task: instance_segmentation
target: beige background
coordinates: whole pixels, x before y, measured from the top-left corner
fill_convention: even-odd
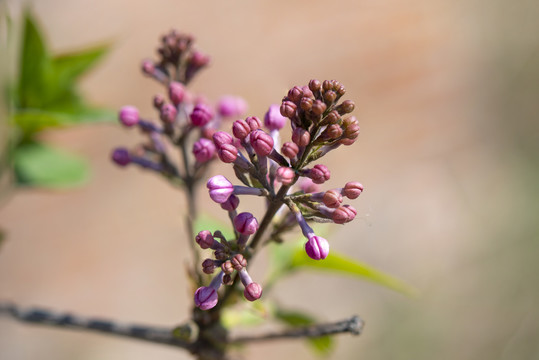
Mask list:
[[[271,296],[284,304],[317,313],[326,321],[359,314],[368,322],[362,337],[340,336],[333,359],[539,359],[539,323],[537,274],[538,234],[538,62],[539,34],[536,24],[539,7],[535,1],[367,1],[140,1],[40,0],[32,4],[54,50],[64,51],[103,41],[113,41],[113,51],[81,85],[90,101],[114,109],[126,104],[137,105],[145,116],[152,117],[151,96],[162,89],[138,73],[140,59],[152,57],[158,36],[173,27],[196,34],[198,47],[212,56],[212,66],[194,81],[193,88],[215,101],[221,94],[242,94],[250,104],[250,114],[262,116],[270,103],[279,102],[290,86],[305,84],[310,78],[337,79],[347,86],[347,97],[355,101],[362,131],[358,143],[326,157],[333,175],[328,187],[339,186],[350,180],[362,181],[367,190],[353,204],[358,210],[358,218],[346,227],[334,226],[331,247],[369,263],[408,282],[418,289],[421,297],[413,300],[366,282],[315,273],[296,275],[283,282]],[[113,146],[136,144],[140,137],[115,125],[100,125],[45,134],[46,139],[87,157],[94,171],[92,182],[80,189],[67,191],[16,190],[0,210],[0,224],[9,237],[0,250],[0,299],[10,299],[22,305],[37,305],[134,322],[176,325],[188,317],[191,296],[182,270],[188,255],[181,216],[184,198],[159,179],[132,168],[123,171],[112,166],[107,158]],[[188,355],[178,350],[97,335],[27,326],[2,318],[0,322],[0,359],[189,359]],[[302,342],[291,341],[248,347],[245,359],[314,358]],[[209,203],[206,192],[201,192],[200,200],[213,214],[221,214],[216,206]],[[253,272],[262,278],[265,262],[259,261]],[[21,2],[8,3],[17,15]],[[219,165],[214,172],[230,172]]]

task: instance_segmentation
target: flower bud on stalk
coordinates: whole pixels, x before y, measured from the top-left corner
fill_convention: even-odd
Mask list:
[[[182,83],[176,82],[175,83],[174,81],[170,83],[168,91],[169,91],[169,97],[172,103],[176,106],[177,106],[183,101],[185,94],[185,89]]]
[[[320,260],[324,259],[328,256],[329,252],[329,244],[326,239],[315,235],[310,237],[305,245],[306,252],[309,257],[315,260]]]
[[[281,150],[282,154],[292,160],[296,157],[299,151],[299,147],[293,142],[285,142],[282,147]]]
[[[276,180],[280,182],[285,185],[291,185],[295,177],[295,173],[293,169],[289,167],[279,167],[276,172]]]
[[[140,118],[139,116],[139,112],[137,108],[133,106],[126,106],[122,107],[119,113],[119,119],[122,124],[127,127],[131,127],[135,125],[139,122]]]
[[[346,183],[342,191],[343,195],[350,199],[355,199],[363,192],[364,188],[362,184],[358,182],[350,182]]]
[[[252,281],[252,280],[247,272],[246,268],[243,268],[239,273],[240,279],[242,283],[245,287],[244,292],[244,297],[250,301],[254,301],[260,298],[262,294],[262,287],[258,284]]]
[[[234,188],[231,182],[222,175],[216,175],[208,180],[207,185],[208,190],[209,188],[209,193],[212,200],[218,203],[223,203],[227,201],[229,197],[233,192]]]
[[[213,117],[213,113],[211,109],[206,105],[202,103],[198,103],[195,107],[190,115],[190,118],[193,125],[198,127],[202,127],[209,123],[210,121]]]
[[[279,105],[273,103],[269,108],[265,115],[264,120],[264,124],[270,131],[283,129],[282,128],[285,126],[287,119],[281,115]]]
[[[195,238],[195,240],[199,246],[203,249],[207,249],[209,248],[214,249],[214,250],[222,247],[222,245],[216,240],[215,240],[210,231],[206,230],[204,230],[199,232]]]
[[[201,138],[193,144],[193,148],[192,152],[196,159],[200,163],[204,163],[212,159],[215,154],[216,150],[214,143],[210,140],[205,138]]]
[[[213,274],[215,270],[216,266],[215,261],[212,259],[208,259],[210,258],[206,259],[202,262],[202,271],[206,274]]]
[[[162,106],[160,110],[160,117],[162,121],[168,124],[171,124],[175,122],[177,114],[177,110],[175,106],[167,103]]]
[[[124,167],[130,163],[131,162],[131,158],[129,152],[126,148],[116,148],[111,155],[112,160],[118,165],[122,167]]]
[[[217,152],[219,159],[225,163],[231,163],[235,161],[237,159],[238,155],[238,150],[234,145],[230,144],[222,144],[217,151]]]
[[[343,205],[334,210],[331,217],[334,222],[338,224],[343,224],[349,222],[353,220],[357,214],[357,211],[352,206],[348,205]]]
[[[196,306],[203,310],[208,310],[216,306],[218,301],[218,294],[217,292],[221,285],[223,279],[224,273],[220,272],[212,281],[208,287],[201,287],[196,290],[194,297],[194,301]]]
[[[330,179],[330,172],[328,168],[324,165],[318,164],[311,169],[305,170],[304,169],[303,174],[310,178],[316,184],[321,184]]]
[[[234,140],[232,136],[228,133],[223,131],[219,131],[214,133],[212,137],[213,139],[214,144],[218,147],[220,147],[225,144],[233,144]]]

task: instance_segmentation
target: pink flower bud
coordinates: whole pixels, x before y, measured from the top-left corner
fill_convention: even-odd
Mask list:
[[[302,88],[298,87],[299,86],[294,86],[294,87],[290,89],[287,95],[288,99],[293,102],[295,103],[299,103],[299,102],[303,96],[303,92]]]
[[[276,172],[276,180],[280,182],[285,185],[291,185],[295,177],[295,174],[293,169],[289,167],[279,167]]]
[[[202,263],[202,271],[206,274],[213,274],[215,270],[216,266],[214,260],[207,258],[209,259],[205,259]]]
[[[152,61],[150,60],[144,60],[141,65],[142,70],[144,74],[149,75],[153,75],[155,71],[155,67]]]
[[[191,55],[190,59],[189,60],[190,65],[194,66],[198,68],[205,66],[209,63],[210,59],[208,55],[204,55],[204,54],[198,51],[194,51]]]
[[[232,274],[234,270],[234,267],[231,261],[230,260],[226,260],[221,266],[222,271],[226,274]]]
[[[294,118],[297,107],[293,102],[289,101],[283,101],[280,107],[280,113],[285,117],[290,118]]]
[[[266,156],[270,154],[273,149],[274,142],[272,137],[268,134],[262,130],[256,130],[251,133],[250,138],[250,142],[253,149],[259,156]]]
[[[310,132],[300,127],[298,127],[293,131],[292,136],[292,141],[297,145],[300,147],[304,147],[308,145],[310,141]]]
[[[206,105],[202,103],[198,103],[195,107],[190,115],[190,118],[193,125],[198,127],[202,127],[209,123],[213,116],[212,110]]]
[[[357,215],[357,211],[352,206],[348,205],[338,207],[332,214],[332,219],[335,223],[339,224],[343,224],[352,221],[355,217]]]
[[[262,122],[257,117],[253,116],[245,118],[245,121],[249,127],[251,131],[251,132],[260,129],[262,126]]]
[[[220,115],[224,117],[240,116],[246,112],[247,108],[247,104],[245,100],[241,97],[229,96],[223,96],[219,101],[217,106],[217,110]]]
[[[329,252],[329,244],[326,239],[315,235],[311,236],[305,245],[306,252],[309,257],[315,260],[319,260],[324,259],[328,256]]]
[[[235,217],[233,221],[235,229],[241,234],[245,234],[247,235],[254,234],[258,229],[258,224],[257,220],[250,212],[244,212],[239,214]]]
[[[281,115],[279,105],[273,103],[269,108],[265,115],[264,120],[264,125],[270,130],[279,130],[285,126],[287,119]]]
[[[177,114],[177,110],[175,106],[167,103],[162,106],[160,110],[160,117],[163,122],[168,123],[172,123],[175,121]]]
[[[300,189],[305,193],[315,193],[320,191],[320,187],[319,185],[314,183],[310,178],[302,178],[299,182]]]
[[[318,164],[313,167],[313,168],[309,170],[307,176],[312,179],[312,181],[316,184],[321,184],[330,179],[330,172],[328,168],[324,165]]]
[[[218,131],[213,134],[213,140],[216,146],[219,147],[225,144],[233,144],[234,140],[232,136],[228,133],[223,131]]]
[[[113,151],[113,152],[111,156],[112,160],[118,165],[123,167],[127,165],[131,162],[131,158],[129,153],[127,149],[125,148],[118,148]]]
[[[240,201],[238,197],[236,195],[232,194],[224,203],[221,203],[221,208],[224,210],[228,211],[232,211],[236,210],[238,206]]]
[[[218,295],[217,290],[211,287],[200,287],[195,291],[194,301],[196,306],[203,310],[207,310],[212,308],[216,306],[218,301]]]
[[[254,301],[260,298],[262,294],[262,287],[258,284],[254,282],[251,283],[245,287],[244,292],[244,297],[249,301]]]
[[[238,150],[234,145],[230,144],[222,144],[217,151],[217,152],[219,159],[225,163],[231,163],[235,161],[237,159],[238,155]]]
[[[327,108],[326,104],[320,100],[315,100],[313,103],[311,110],[314,115],[318,116],[322,115]]]
[[[156,109],[160,110],[163,105],[165,104],[165,100],[163,96],[159,94],[158,94],[154,96],[153,101],[153,105]]]
[[[247,266],[247,261],[242,254],[237,254],[231,259],[231,263],[235,271],[240,271]]]
[[[282,154],[291,159],[295,157],[298,153],[299,152],[299,148],[295,143],[291,142],[285,142],[282,147],[281,150]]]
[[[122,107],[119,113],[119,119],[121,123],[125,126],[130,127],[136,125],[139,121],[139,112],[137,108],[132,106],[126,106]]]
[[[249,134],[251,131],[250,127],[247,123],[246,121],[239,119],[241,120],[237,120],[233,123],[232,130],[235,137],[241,140],[245,139]]]
[[[173,104],[177,106],[178,105],[183,101],[185,94],[185,90],[184,85],[178,82],[171,82],[168,89],[169,93],[169,97]]]
[[[364,188],[362,184],[358,182],[348,182],[343,189],[343,195],[349,198],[350,199],[355,199],[363,192]]]
[[[343,198],[339,191],[335,190],[330,190],[326,192],[325,192],[323,196],[323,202],[327,207],[332,208],[338,208],[341,204],[343,200]]]
[[[233,192],[234,188],[231,182],[222,175],[216,175],[208,180],[207,185],[208,190],[209,188],[209,193],[212,200],[220,204],[226,202],[227,200]]]
[[[192,151],[195,157],[198,162],[203,163],[208,161],[214,157],[216,150],[214,143],[212,141],[205,138],[202,138],[194,143]]]
[[[195,239],[198,245],[203,249],[213,248],[211,247],[215,244],[215,240],[210,231],[206,230],[203,230],[198,233]]]

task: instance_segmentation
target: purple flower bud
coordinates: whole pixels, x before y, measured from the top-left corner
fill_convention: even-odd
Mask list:
[[[216,266],[214,260],[207,258],[209,259],[205,259],[202,263],[202,271],[206,274],[213,274],[215,270]]]
[[[326,140],[335,140],[340,138],[343,133],[343,131],[341,127],[337,124],[329,124],[322,134],[323,139]]]
[[[163,122],[172,124],[175,120],[177,115],[177,110],[175,106],[167,103],[162,106],[160,110],[160,117]]]
[[[191,122],[195,126],[201,127],[206,125],[213,118],[213,114],[211,108],[210,108],[206,105],[202,103],[198,103],[195,107],[190,115]]]
[[[232,274],[234,270],[234,267],[231,261],[230,260],[226,260],[221,266],[222,271],[226,274]]]
[[[142,70],[144,74],[149,75],[153,75],[155,71],[155,67],[152,61],[150,60],[144,60],[141,65]]]
[[[208,55],[205,55],[200,52],[196,51],[194,51],[191,55],[189,62],[192,65],[198,68],[205,66],[209,63],[210,59]]]
[[[245,100],[241,97],[229,96],[223,96],[219,101],[217,106],[217,110],[220,115],[224,117],[240,116],[246,112],[247,108],[247,104]]]
[[[239,119],[241,120],[237,120],[233,123],[232,130],[235,137],[241,140],[245,139],[249,134],[251,131],[250,127],[247,123],[246,121]]]
[[[223,248],[217,248],[214,252],[214,256],[217,260],[224,261],[228,258],[228,254],[226,250]]]
[[[224,210],[228,211],[232,211],[236,210],[238,206],[240,201],[238,197],[236,195],[232,194],[224,203],[221,203],[221,208]]]
[[[125,106],[120,109],[119,116],[118,116],[121,123],[125,126],[130,127],[136,125],[139,121],[139,112],[137,108],[132,106]]]
[[[231,264],[236,271],[240,271],[247,266],[247,261],[242,254],[236,254],[233,258],[232,257]]]
[[[163,96],[159,94],[158,94],[154,96],[153,101],[153,105],[156,109],[160,110],[163,105],[165,104],[165,100]]]
[[[312,98],[308,97],[303,97],[300,102],[300,108],[305,111],[309,111],[312,108],[314,101]]]
[[[310,178],[302,178],[299,182],[300,189],[305,193],[315,193],[321,190],[319,185],[314,183]]]
[[[363,192],[364,188],[362,184],[358,182],[348,182],[343,189],[343,195],[349,198],[350,199],[355,199]]]
[[[214,133],[212,137],[214,142],[217,147],[220,147],[225,144],[233,144],[234,140],[232,136],[228,133],[223,131],[219,131]]]
[[[233,222],[235,228],[240,234],[244,234],[248,235],[253,234],[258,230],[258,224],[257,220],[250,212],[244,212],[239,214],[235,217]]]
[[[316,184],[321,184],[330,179],[330,172],[328,168],[324,165],[318,164],[311,169],[307,172],[307,176]]]
[[[251,131],[251,132],[260,129],[262,126],[262,122],[257,117],[253,116],[245,118],[245,121],[249,127]]]
[[[283,101],[280,107],[280,113],[285,117],[290,118],[294,118],[297,107],[293,102],[289,101]]]
[[[276,180],[280,182],[285,185],[291,185],[295,177],[295,174],[293,169],[289,167],[279,167],[276,172]]]
[[[244,297],[249,301],[254,301],[260,298],[262,294],[262,287],[258,284],[254,282],[251,283],[245,287],[244,292]]]
[[[323,196],[323,202],[327,207],[332,208],[338,208],[341,204],[343,200],[343,198],[339,191],[335,190],[330,190],[326,192],[325,192]]]
[[[327,108],[326,104],[320,100],[315,100],[313,103],[311,110],[314,115],[318,116],[322,115]]]
[[[299,150],[299,148],[295,143],[291,142],[285,142],[282,147],[281,150],[282,154],[291,159],[293,159],[298,154]]]
[[[207,310],[212,308],[216,306],[218,301],[218,295],[217,290],[211,287],[201,287],[196,290],[194,298],[195,305],[202,310]]]
[[[235,161],[237,159],[238,155],[238,150],[234,145],[230,144],[222,144],[217,151],[217,152],[219,159],[225,163],[231,163]]]
[[[299,102],[303,96],[303,89],[298,86],[294,86],[294,87],[290,89],[287,95],[288,99],[293,102],[295,103],[299,103]]]
[[[292,136],[292,141],[297,145],[300,147],[304,147],[308,145],[310,141],[310,132],[300,127],[298,127],[293,131]]]
[[[343,224],[349,222],[353,220],[357,214],[357,211],[352,206],[348,205],[344,205],[337,208],[332,214],[332,219],[335,223],[339,224]]]
[[[216,150],[214,143],[210,140],[205,138],[201,138],[193,144],[193,149],[192,151],[195,157],[198,162],[203,163],[208,161],[214,157]]]
[[[321,237],[315,235],[311,236],[305,245],[306,252],[309,257],[315,260],[319,260],[324,259],[328,256],[329,252],[329,244],[327,240]]]
[[[262,130],[256,130],[251,133],[250,138],[250,142],[253,149],[259,156],[266,156],[272,152],[274,143],[272,136],[268,134]]]
[[[209,188],[209,193],[212,200],[220,204],[226,202],[229,197],[233,192],[234,188],[231,182],[222,175],[216,175],[208,180],[207,185],[208,190]]]
[[[303,98],[307,97],[312,98],[314,97],[313,93],[308,86],[303,86],[302,88],[303,94]]]
[[[336,109],[338,112],[338,113],[342,115],[353,112],[355,108],[355,105],[353,101],[349,100],[345,100],[344,102],[339,105],[338,105]]]
[[[329,90],[325,92],[323,97],[327,104],[331,104],[336,100],[337,96],[337,95],[333,90]]]
[[[285,126],[287,119],[281,115],[280,110],[280,106],[277,104],[272,104],[269,108],[265,115],[264,120],[264,125],[270,130],[279,130]]]
[[[316,79],[311,79],[309,83],[309,88],[313,93],[318,91],[321,89],[321,85],[320,81]]]
[[[113,151],[113,152],[111,156],[112,160],[118,165],[123,167],[127,165],[131,162],[131,158],[129,153],[127,149],[125,148],[118,148]]]
[[[185,94],[185,90],[184,85],[178,82],[171,82],[169,86],[169,97],[173,104],[177,106],[178,105],[183,101]]]
[[[209,230],[203,230],[198,233],[195,239],[198,245],[203,249],[205,249],[212,248],[214,244],[216,241]]]

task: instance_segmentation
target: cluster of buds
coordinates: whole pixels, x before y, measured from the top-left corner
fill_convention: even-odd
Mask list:
[[[311,80],[308,86],[292,87],[280,105],[271,105],[262,121],[254,116],[234,121],[231,134],[223,131],[213,133],[213,143],[222,162],[232,164],[237,178],[244,185],[234,185],[222,175],[212,176],[207,182],[210,198],[221,205],[224,210],[228,211],[236,232],[236,239],[204,244],[215,250],[215,259],[206,259],[203,264],[204,271],[209,272],[221,265],[222,272],[214,279],[221,278],[221,283],[228,283],[230,272],[236,269],[234,259],[239,256],[244,260],[257,245],[265,229],[258,229],[258,222],[251,213],[236,213],[240,195],[252,195],[266,197],[268,206],[267,214],[273,227],[269,240],[281,241],[280,234],[298,224],[307,240],[305,250],[308,256],[316,260],[325,259],[329,253],[329,242],[316,234],[308,224],[309,221],[343,224],[353,220],[358,212],[351,206],[343,203],[343,198],[356,199],[364,188],[359,182],[348,182],[343,187],[320,192],[319,186],[330,179],[330,170],[323,164],[309,165],[342,145],[350,145],[355,142],[359,134],[358,120],[353,116],[348,116],[354,109],[354,104],[351,100],[339,101],[345,93],[345,87],[337,81],[325,81]],[[245,286],[245,297],[250,300],[256,298],[247,290],[251,283],[243,265],[238,273]],[[280,145],[281,140],[279,131],[288,123],[292,126],[291,140]],[[195,296],[197,303],[204,304],[200,294],[208,292],[207,288],[200,288]],[[285,204],[290,211],[278,211]],[[256,290],[261,289],[257,283]]]
[[[162,45],[158,48],[159,60],[155,62],[148,60],[142,62],[142,72],[162,83],[166,87],[167,97],[160,94],[155,95],[152,103],[158,114],[158,122],[143,118],[135,106],[124,106],[119,112],[118,119],[123,126],[129,128],[138,128],[146,137],[146,142],[131,150],[122,147],[114,150],[112,160],[120,166],[135,164],[163,175],[172,181],[192,185],[201,179],[210,162],[216,158],[217,150],[211,138],[224,120],[243,115],[247,107],[246,102],[239,97],[223,96],[216,105],[212,106],[202,97],[196,96],[187,90],[187,84],[199,70],[208,64],[209,58],[193,48],[194,40],[192,36],[179,33],[174,30],[161,38]],[[176,156],[169,151],[174,147],[181,148],[183,167],[174,160]]]

